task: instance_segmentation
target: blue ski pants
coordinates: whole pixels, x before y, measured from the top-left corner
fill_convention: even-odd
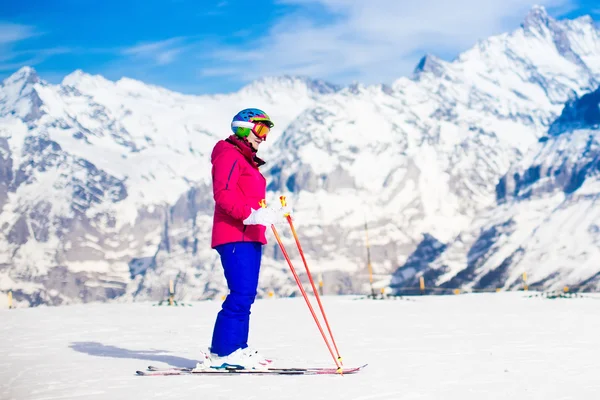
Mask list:
[[[248,348],[250,309],[256,297],[262,252],[262,244],[257,242],[236,242],[217,246],[216,249],[220,256],[229,292],[217,316],[212,337],[211,352],[221,356],[225,356],[240,348]]]

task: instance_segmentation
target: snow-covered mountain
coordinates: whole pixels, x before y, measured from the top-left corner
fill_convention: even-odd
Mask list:
[[[600,32],[590,17],[559,21],[550,18],[542,7],[534,7],[518,30],[484,40],[450,63],[428,55],[420,61],[412,78],[401,78],[390,85],[336,87],[325,82],[296,77],[264,78],[234,93],[212,96],[187,96],[125,78],[115,82],[76,71],[57,85],[46,84],[31,68],[23,68],[4,81],[0,89],[0,257],[0,291],[13,290],[16,300],[34,305],[110,299],[162,299],[169,279],[175,279],[179,298],[216,297],[225,290],[217,254],[209,248],[212,211],[209,156],[214,142],[228,135],[231,115],[248,106],[266,109],[277,125],[260,154],[267,160],[268,203],[285,194],[293,208],[303,247],[314,273],[322,273],[328,292],[360,292],[366,282],[364,223],[368,221],[373,266],[381,285],[387,285],[397,267],[404,264],[415,250],[437,242],[431,263],[419,258],[413,273],[401,268],[393,283],[400,285],[422,273],[431,273],[439,283],[482,285],[469,260],[476,259],[477,271],[497,270],[496,260],[475,252],[479,232],[500,216],[498,206],[527,218],[523,198],[526,185],[510,171],[525,171],[535,148],[565,141],[570,156],[581,159],[581,148],[571,143],[578,134],[565,134],[560,126],[577,123],[579,106],[573,100],[595,89],[600,81]],[[296,288],[273,239],[266,250],[260,289],[290,295]],[[530,277],[548,270],[563,271],[562,258],[573,256],[570,247],[545,260],[555,244],[546,241],[527,251]],[[582,186],[569,195],[573,205],[583,205]],[[558,178],[546,183],[546,194],[557,190],[563,181]],[[490,237],[512,229],[501,224]],[[289,234],[284,237],[292,255],[296,255]],[[511,278],[501,273],[499,282],[510,286]],[[539,213],[549,212],[551,201]]]
[[[496,188],[497,206],[479,215],[469,229],[462,232],[448,245],[430,239],[423,242],[419,253],[414,255],[421,263],[417,265],[407,264],[396,272],[394,282],[398,287],[414,285],[419,275],[438,285],[450,287],[462,286],[466,288],[479,289],[502,287],[507,288],[520,288],[524,283],[522,277],[526,272],[528,287],[544,289],[560,289],[564,286],[579,290],[600,290],[600,208],[597,202],[600,198],[600,89],[568,102],[560,116],[550,127],[548,136],[541,137],[538,143],[501,178]]]
[[[51,85],[41,80],[32,68],[23,68],[3,82],[0,94],[0,124],[2,156],[1,237],[1,290],[12,289],[16,298],[34,304],[111,298],[123,295],[129,287],[136,294],[157,290],[162,297],[167,282],[181,271],[198,271],[187,275],[186,280],[198,279],[203,294],[212,284],[205,274],[211,271],[215,258],[206,241],[210,232],[212,199],[209,156],[215,141],[228,135],[231,115],[251,103],[268,110],[279,125],[285,127],[304,108],[314,103],[315,97],[336,89],[321,82],[285,77],[257,82],[232,95],[203,97],[185,96],[129,79],[114,82],[78,71],[66,77],[61,85]],[[156,289],[148,284],[139,290],[130,284],[149,268],[164,277]]]

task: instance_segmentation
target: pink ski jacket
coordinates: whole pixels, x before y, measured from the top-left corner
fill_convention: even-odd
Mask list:
[[[211,154],[213,189],[215,204],[211,245],[212,249],[219,245],[234,242],[259,242],[263,244],[267,243],[265,233],[266,227],[262,225],[244,225],[242,221],[250,215],[252,209],[258,209],[260,200],[265,198],[266,192],[266,180],[258,169],[264,162],[256,156],[247,142],[233,135],[226,140],[219,141],[215,146]]]

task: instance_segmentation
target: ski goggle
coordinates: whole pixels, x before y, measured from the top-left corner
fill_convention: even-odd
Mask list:
[[[270,127],[265,124],[261,122],[258,122],[254,124],[254,125],[251,129],[252,132],[258,137],[266,140],[267,135],[270,131]]]
[[[232,122],[232,127],[240,127],[249,129],[252,132],[258,137],[266,141],[266,137],[270,131],[270,129],[273,125],[271,121],[267,120],[258,120],[253,122],[241,121],[236,121]]]

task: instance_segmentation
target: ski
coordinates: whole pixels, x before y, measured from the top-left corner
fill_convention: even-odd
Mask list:
[[[168,368],[161,368],[149,366],[147,371],[135,371],[138,376],[160,376],[183,375],[240,374],[265,375],[332,375],[339,374],[336,368],[323,368],[319,367],[305,368],[271,368],[264,370],[250,370],[233,368],[221,369],[215,369],[211,368],[203,369],[181,368],[176,367]],[[351,374],[356,373],[368,365],[367,364],[357,367],[343,368],[342,374]]]
[[[328,367],[298,367],[294,368],[288,367],[290,368],[270,368],[274,370],[282,371],[281,370],[290,371],[294,371],[301,370],[299,371],[310,370],[331,371],[336,372],[337,370],[336,368]],[[147,367],[148,371],[176,370],[186,372],[191,372],[195,367],[169,367],[163,368],[150,365]],[[366,364],[357,368],[363,368],[368,364]],[[231,369],[240,369],[232,367]],[[349,369],[355,369],[354,367]]]

